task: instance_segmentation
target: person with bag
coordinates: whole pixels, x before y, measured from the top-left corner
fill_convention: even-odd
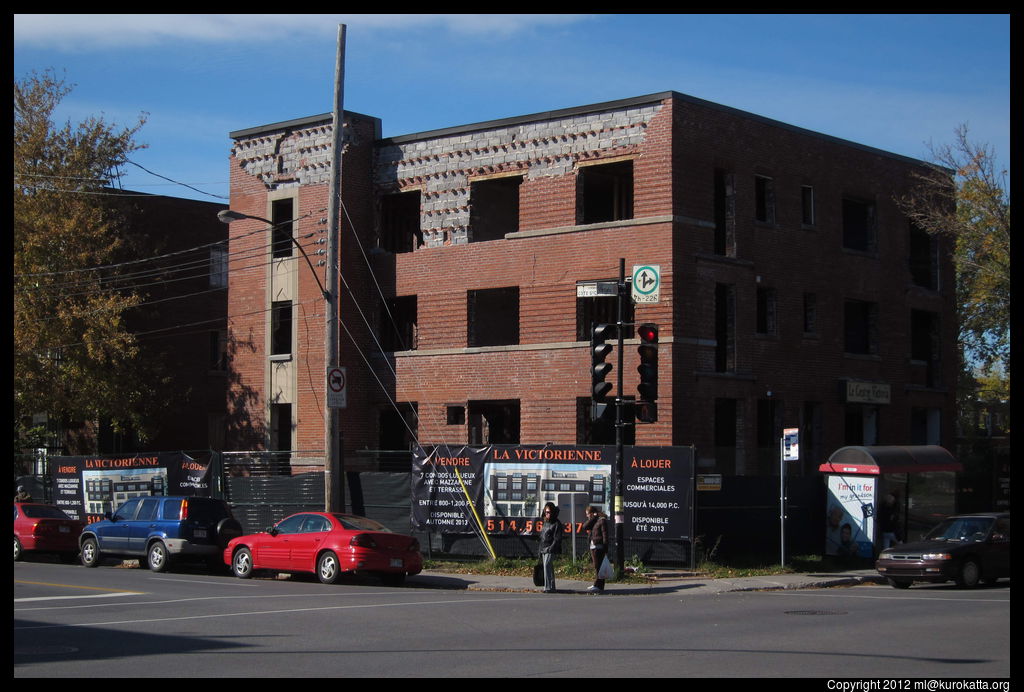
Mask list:
[[[595,580],[593,585],[586,590],[592,593],[603,593],[606,579],[612,569],[607,557],[609,542],[608,536],[607,517],[595,506],[589,506],[586,511],[587,520],[582,529],[590,534],[590,551],[595,571]]]
[[[561,553],[561,543],[564,526],[558,519],[559,508],[549,501],[544,507],[542,515],[543,523],[539,538],[539,552],[543,574],[543,593],[555,593],[554,557]]]

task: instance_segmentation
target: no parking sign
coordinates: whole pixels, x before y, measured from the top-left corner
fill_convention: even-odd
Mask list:
[[[329,367],[327,370],[327,403],[329,408],[347,408],[347,377],[346,368],[342,367]]]

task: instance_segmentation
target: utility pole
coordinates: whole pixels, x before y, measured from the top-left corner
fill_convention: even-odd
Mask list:
[[[333,132],[328,218],[326,281],[328,294],[326,308],[325,353],[325,382],[327,371],[339,365],[338,338],[339,308],[339,260],[342,164],[344,141],[344,115],[343,104],[346,25],[338,24],[336,67],[334,89]],[[325,460],[325,511],[332,512],[345,510],[345,487],[343,448],[337,410],[328,405],[325,396],[325,436],[324,440]]]

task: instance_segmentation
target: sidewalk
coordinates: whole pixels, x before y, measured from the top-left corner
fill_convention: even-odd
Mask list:
[[[603,595],[648,595],[664,593],[684,593],[688,595],[711,594],[745,591],[823,588],[864,584],[884,584],[885,580],[873,569],[836,572],[806,573],[718,579],[713,579],[688,571],[657,570],[652,575],[649,583],[622,583],[608,582]],[[463,574],[433,570],[428,570],[407,579],[407,586],[485,591],[535,592],[539,594],[542,589],[534,586],[531,578],[512,576]],[[586,594],[591,581],[557,579],[558,594]]]

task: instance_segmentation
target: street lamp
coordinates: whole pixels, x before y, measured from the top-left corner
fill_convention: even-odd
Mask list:
[[[275,226],[274,222],[264,218],[243,213],[228,209],[217,212],[217,218],[222,222],[228,224],[238,220],[249,219],[259,221],[266,223],[271,227]],[[329,301],[331,297],[329,292],[325,289],[310,260],[303,247],[293,235],[289,233],[289,238],[305,259],[319,287],[324,298]]]

